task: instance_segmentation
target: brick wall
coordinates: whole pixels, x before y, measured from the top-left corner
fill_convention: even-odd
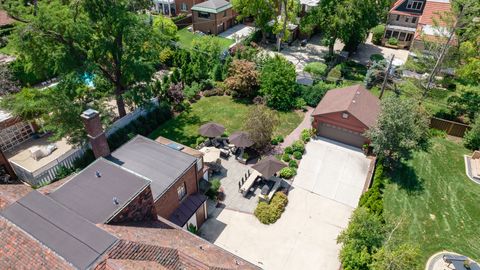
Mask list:
[[[178,208],[181,202],[178,197],[177,189],[185,183],[186,187],[186,194],[185,198],[194,193],[198,192],[197,175],[195,163],[183,176],[162,195],[155,203],[157,214],[164,218],[168,219],[173,212]]]
[[[110,224],[131,221],[156,220],[155,206],[150,186],[148,186],[139,194],[123,209],[109,222]]]
[[[192,13],[191,9],[193,5],[195,5],[203,2],[206,0],[178,0],[176,1],[175,2],[176,12],[177,14],[184,13]],[[186,4],[187,8],[187,10],[186,11],[181,9],[182,7],[182,3]]]
[[[233,26],[235,14],[231,8],[223,12],[223,11],[217,14],[213,14],[211,13],[209,18],[202,18],[198,16],[198,12],[196,11],[193,12],[193,27],[195,31],[200,31],[208,34],[209,33],[216,35],[224,31]],[[223,29],[219,29],[218,26],[222,24],[224,25]]]

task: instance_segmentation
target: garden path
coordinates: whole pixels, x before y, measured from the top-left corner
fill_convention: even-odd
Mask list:
[[[286,147],[291,145],[294,141],[298,140],[302,131],[302,130],[306,129],[311,128],[311,114],[312,114],[314,110],[315,109],[311,107],[307,107],[307,110],[302,121],[289,135],[284,138],[284,142],[280,144],[279,143],[279,148],[283,149]]]

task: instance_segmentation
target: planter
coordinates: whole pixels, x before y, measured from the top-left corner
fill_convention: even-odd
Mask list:
[[[398,45],[393,45],[386,43],[385,42],[385,47],[396,49],[400,48],[399,47]]]

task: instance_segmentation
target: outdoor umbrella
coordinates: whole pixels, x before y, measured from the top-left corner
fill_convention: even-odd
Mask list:
[[[222,135],[225,130],[225,129],[222,125],[212,122],[210,122],[203,125],[199,128],[199,134],[205,137],[212,138]]]
[[[252,146],[254,143],[249,137],[249,135],[245,132],[236,132],[229,136],[229,142],[237,147],[243,148]]]
[[[282,169],[283,168],[288,166],[274,157],[269,157],[267,158],[262,160],[256,164],[252,166],[252,170],[253,169],[259,172],[259,173],[263,175],[261,176],[267,179],[271,177],[276,173]]]

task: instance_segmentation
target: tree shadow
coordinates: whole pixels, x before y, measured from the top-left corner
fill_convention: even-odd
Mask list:
[[[184,130],[186,126],[198,125],[202,124],[200,117],[196,115],[188,113],[182,113],[176,117],[171,119],[162,125],[155,131],[151,134],[155,134],[155,137],[162,136],[177,142],[188,146],[192,146],[196,144],[197,139],[201,135],[196,131],[190,134]]]
[[[392,171],[389,172],[390,180],[399,186],[399,188],[405,190],[408,194],[413,195],[417,195],[421,194],[424,190],[424,180],[418,177],[414,169],[411,165],[400,162],[400,164],[394,167]]]

